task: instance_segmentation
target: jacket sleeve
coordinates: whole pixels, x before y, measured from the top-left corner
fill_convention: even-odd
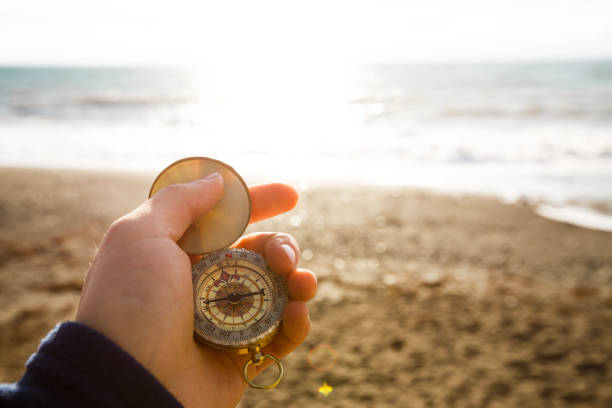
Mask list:
[[[181,407],[180,403],[163,387],[156,378],[129,354],[104,336],[82,324],[74,322],[65,322],[55,327],[42,341],[36,353],[31,356],[27,362],[25,375],[16,384],[0,384],[0,407],[169,407]]]

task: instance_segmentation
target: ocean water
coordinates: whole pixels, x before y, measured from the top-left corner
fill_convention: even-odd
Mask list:
[[[173,161],[186,156],[211,156],[232,164],[248,181],[281,180],[298,183],[302,188],[316,184],[362,184],[419,186],[445,192],[493,194],[508,202],[522,200],[537,204],[539,214],[590,227],[611,230],[612,198],[612,61],[595,62],[403,65],[344,67],[323,65],[266,67],[255,62],[225,69],[0,67],[0,165],[158,171]]]

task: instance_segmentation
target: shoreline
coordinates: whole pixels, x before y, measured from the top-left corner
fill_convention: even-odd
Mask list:
[[[551,221],[536,215],[530,205],[504,204],[491,197],[439,194],[411,188],[347,186],[340,188],[313,187],[302,190],[299,205],[287,214],[250,226],[247,231],[286,231],[295,237],[303,250],[299,266],[314,270],[320,283],[317,297],[310,303],[312,330],[305,344],[285,360],[286,377],[280,387],[264,396],[248,389],[240,406],[245,408],[277,405],[353,407],[436,406],[503,406],[610,405],[612,396],[612,234]],[[58,322],[73,318],[85,272],[109,223],[145,200],[153,177],[116,172],[0,168],[0,289],[0,356],[0,381],[15,381],[23,372],[23,365],[42,337]],[[337,364],[326,372],[308,366],[308,351],[320,344],[330,345],[338,354]],[[326,399],[316,391],[324,380],[335,389]]]
[[[383,185],[367,182],[358,182],[354,181],[338,182],[327,180],[297,180],[280,178],[272,180],[289,183],[297,187],[299,191],[306,191],[310,189],[330,189],[381,188],[390,191],[406,190],[434,195],[463,197],[468,196],[495,200],[502,204],[525,206],[529,207],[538,216],[554,221],[596,231],[612,232],[612,202],[597,200],[569,200],[562,203],[524,197],[520,196],[509,199],[503,195],[488,191],[448,190],[438,187],[417,186],[391,183]],[[131,178],[154,179],[157,174],[156,170],[130,169],[115,169],[64,167],[0,166],[0,171],[47,172],[101,175],[109,175],[116,179],[124,177]],[[268,181],[273,179],[260,175],[251,175],[247,173],[243,176],[249,185]]]

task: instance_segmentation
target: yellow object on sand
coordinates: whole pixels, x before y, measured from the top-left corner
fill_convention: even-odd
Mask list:
[[[329,386],[324,380],[324,384],[320,387],[319,386],[318,392],[326,396],[333,391],[333,387]]]

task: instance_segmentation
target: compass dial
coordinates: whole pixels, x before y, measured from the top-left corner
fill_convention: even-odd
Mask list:
[[[195,312],[195,333],[198,338],[206,343],[221,347],[243,348],[253,344],[261,344],[270,338],[278,328],[287,302],[287,290],[285,281],[279,276],[269,271],[262,256],[254,252],[240,249],[225,249],[205,255],[200,262],[193,267],[194,300]]]

